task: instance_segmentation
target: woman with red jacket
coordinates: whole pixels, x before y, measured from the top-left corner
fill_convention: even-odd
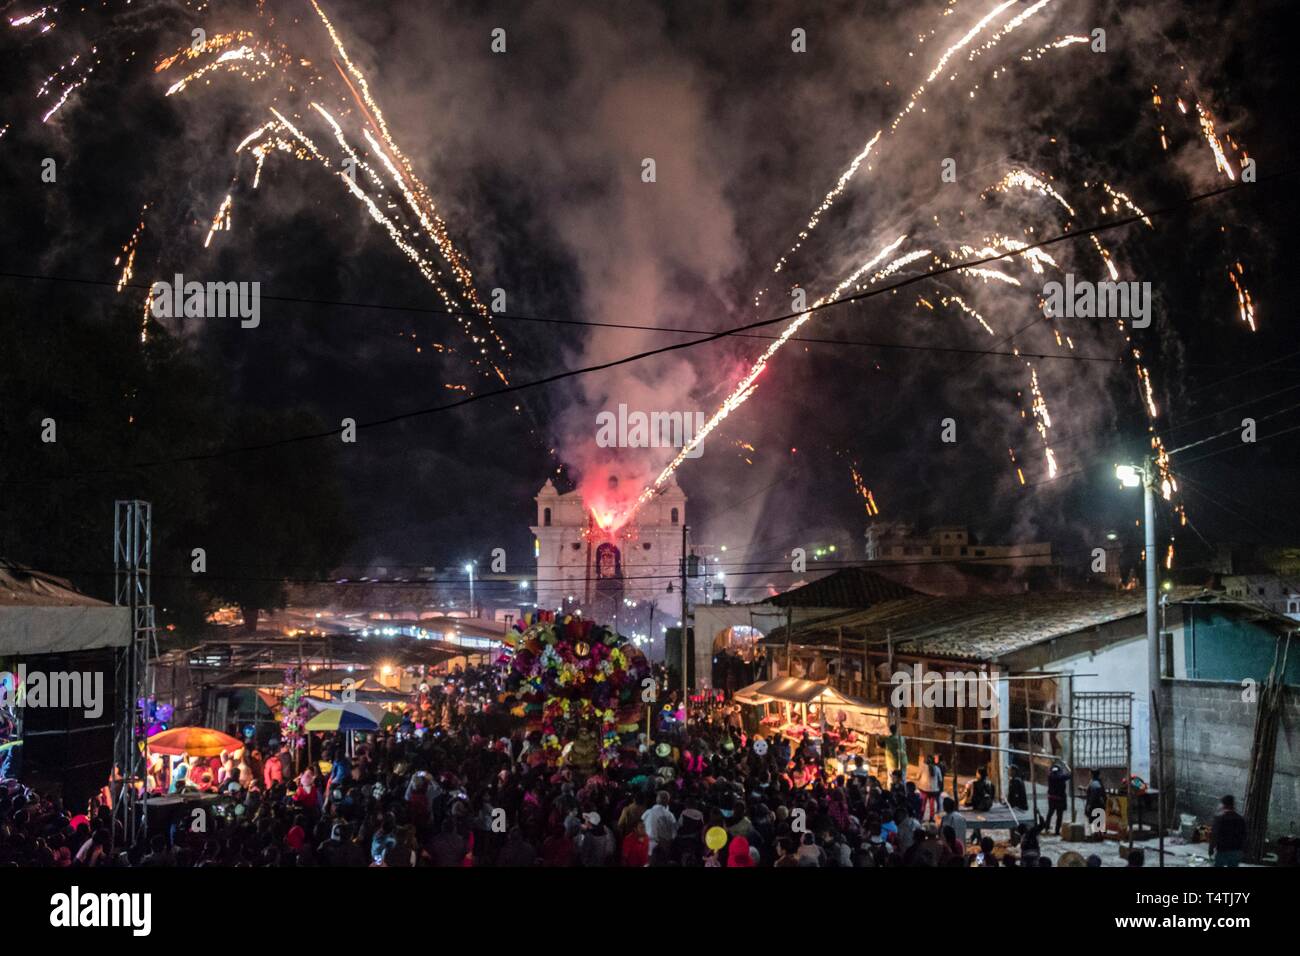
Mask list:
[[[634,828],[630,830],[624,838],[622,845],[622,867],[644,867],[648,865],[649,857],[649,840],[645,830],[645,823],[638,819]]]

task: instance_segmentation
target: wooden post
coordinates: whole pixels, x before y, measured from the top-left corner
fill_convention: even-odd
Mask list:
[[[298,635],[298,674],[299,678],[304,680],[307,694],[310,695],[311,688],[309,680],[305,676],[303,657],[303,645],[301,631]],[[294,771],[296,775],[301,772],[302,751],[301,747],[294,746]],[[304,734],[309,737],[304,728]]]
[[[1161,723],[1157,702],[1157,696],[1153,691],[1152,695],[1152,712],[1155,719],[1157,772],[1155,777],[1159,784],[1157,788],[1157,818],[1159,866],[1164,868],[1164,827],[1163,804],[1164,795],[1163,788],[1163,739]]]
[[[786,648],[787,652],[786,667],[786,677],[792,676],[792,608],[787,608],[787,620],[786,631],[787,637]]]
[[[1068,713],[1069,721],[1069,740],[1070,800],[1071,820],[1072,824],[1076,822],[1076,793],[1077,787],[1075,779],[1075,756],[1074,739],[1076,735],[1073,719],[1074,695],[1074,676],[1072,672],[1068,679],[1069,709]]]
[[[1133,843],[1133,831],[1131,823],[1131,804],[1132,800],[1131,771],[1132,749],[1132,718],[1133,710],[1130,706],[1130,718],[1125,727],[1125,736],[1126,750],[1124,784],[1123,792],[1125,796],[1125,806],[1123,824],[1127,828],[1129,839],[1129,850],[1131,854]]]
[[[894,659],[892,639],[892,629],[887,629],[887,651],[888,671],[887,680],[891,685],[894,675]],[[899,715],[895,714],[892,702],[892,696],[886,688],[887,701],[889,706],[888,712],[891,719],[891,723],[896,723]]]
[[[1030,787],[1033,803],[1033,818],[1036,825],[1039,818],[1039,812],[1036,787],[1036,761],[1035,756],[1036,752],[1034,740],[1034,727],[1032,713],[1032,703],[1030,697],[1029,683],[1026,679],[1025,687],[1028,747],[1030,768]]]
[[[874,697],[875,680],[874,671],[871,665],[867,639],[864,632],[863,639],[863,687],[864,697],[870,691]]]
[[[951,768],[953,795],[954,802],[960,810],[957,768],[957,764],[956,725],[950,725],[950,740]]]
[[[837,676],[837,688],[842,692],[846,689],[844,679],[844,648],[843,627],[837,627],[838,651]]]

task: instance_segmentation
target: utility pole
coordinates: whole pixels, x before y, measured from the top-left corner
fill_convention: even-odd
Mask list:
[[[1156,470],[1154,461],[1147,460],[1144,470],[1144,512],[1146,592],[1146,616],[1148,655],[1150,714],[1148,749],[1155,751],[1152,767],[1157,803],[1157,825],[1159,830],[1160,850],[1159,866],[1164,867],[1163,844],[1164,817],[1163,768],[1163,755],[1160,749],[1162,744],[1158,711],[1161,685],[1159,635],[1157,616],[1158,597],[1157,582],[1157,564],[1155,522],[1155,490]]]
[[[683,711],[687,709],[689,693],[688,664],[688,616],[687,581],[687,538],[689,527],[683,524],[682,531],[681,563],[680,572],[681,600],[681,658],[682,680],[682,703]]]
[[[1146,618],[1148,653],[1149,689],[1152,695],[1158,694],[1160,686],[1160,659],[1158,639],[1157,610],[1158,603],[1156,537],[1155,528],[1155,497],[1154,493],[1155,471],[1154,464],[1148,461],[1144,469],[1143,481],[1144,493],[1145,568],[1146,582]]]
[[[1148,694],[1152,709],[1158,706],[1161,682],[1159,645],[1157,567],[1155,520],[1155,486],[1158,479],[1158,470],[1155,462],[1149,458],[1141,466],[1116,465],[1116,476],[1124,487],[1136,487],[1139,483],[1143,486],[1144,500],[1144,536],[1146,595],[1146,621],[1148,661]],[[1155,714],[1153,709],[1148,724],[1149,754],[1154,748]],[[1159,774],[1161,761],[1151,761],[1152,773]],[[1162,781],[1155,779],[1157,791],[1161,789]],[[1133,796],[1127,780],[1125,793]]]

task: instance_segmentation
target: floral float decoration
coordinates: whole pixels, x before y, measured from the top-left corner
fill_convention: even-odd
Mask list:
[[[543,611],[523,617],[505,637],[506,649],[498,661],[505,689],[500,701],[516,716],[526,718],[532,728],[541,730],[543,749],[559,753],[567,741],[560,740],[561,725],[600,725],[600,763],[606,767],[618,759],[623,734],[636,734],[641,721],[643,681],[651,677],[650,667],[641,651],[612,629],[572,616],[557,617],[553,612]]]
[[[308,686],[305,674],[297,668],[290,668],[285,671],[280,721],[281,737],[286,744],[295,748],[304,746],[306,742],[306,725],[309,719]]]

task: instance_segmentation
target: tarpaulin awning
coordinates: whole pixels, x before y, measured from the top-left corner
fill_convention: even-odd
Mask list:
[[[110,605],[79,592],[67,580],[0,559],[0,655],[31,656],[129,645],[131,637],[130,612],[128,608]]]
[[[847,696],[827,684],[787,676],[751,685],[743,689],[741,693],[746,693],[755,698],[766,698],[757,702],[772,700],[801,704],[816,703],[826,707],[851,707],[863,710],[886,712],[887,708],[883,705],[872,704]]]
[[[129,608],[109,605],[53,607],[11,606],[0,604],[0,656],[28,656],[127,646],[131,637]]]
[[[761,693],[759,689],[767,683],[767,681],[757,681],[733,693],[733,699],[743,704],[760,705],[770,702],[772,698]]]

